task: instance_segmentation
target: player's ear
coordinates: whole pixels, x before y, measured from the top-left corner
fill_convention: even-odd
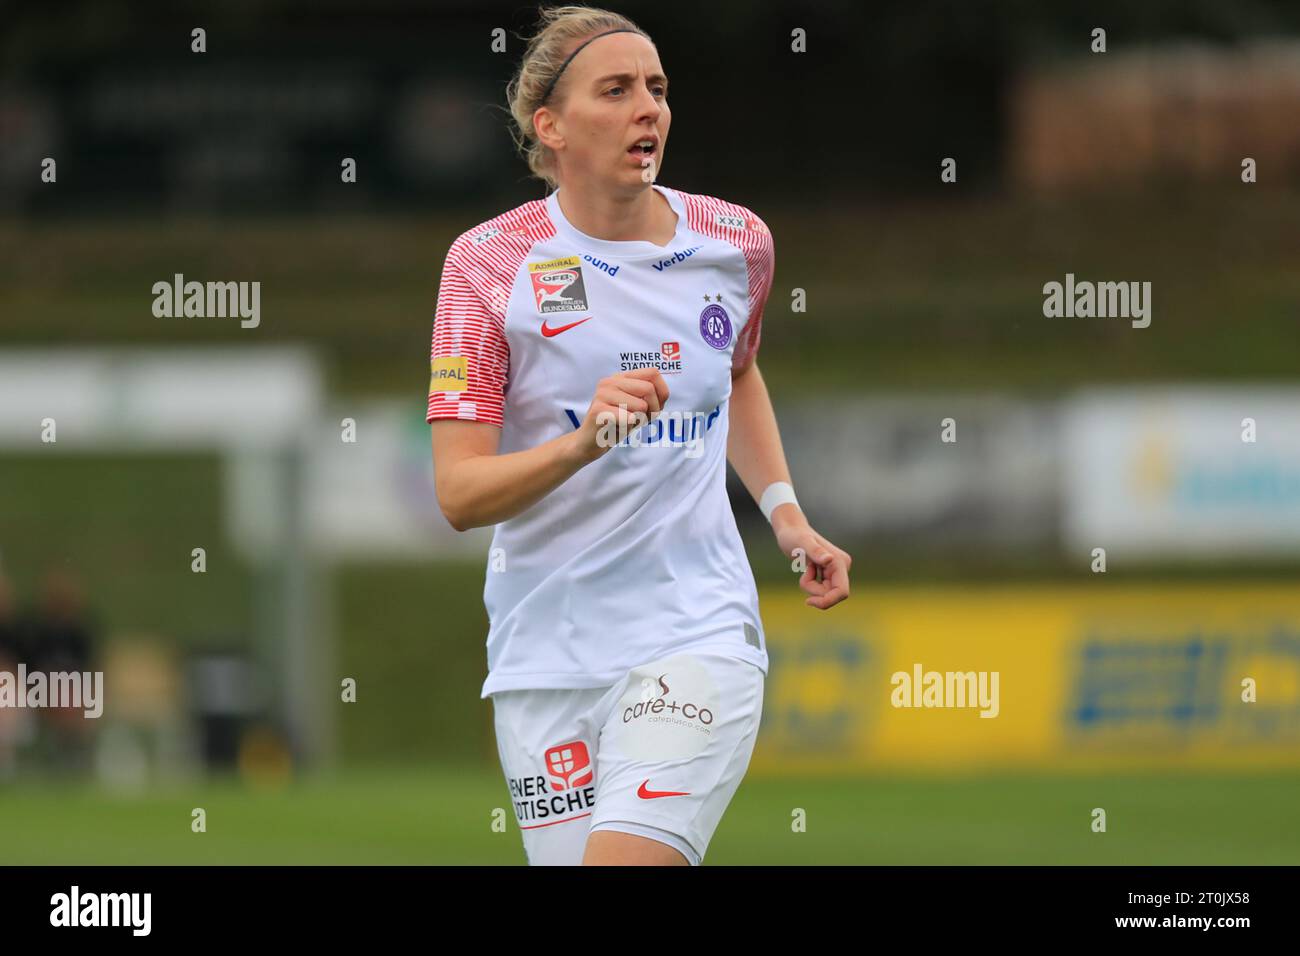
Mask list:
[[[558,116],[548,107],[539,107],[535,112],[533,118],[533,126],[538,139],[542,144],[554,150],[564,145],[563,137],[558,130]]]

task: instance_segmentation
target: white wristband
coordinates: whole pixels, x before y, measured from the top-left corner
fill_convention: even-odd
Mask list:
[[[777,481],[770,484],[764,491],[759,502],[759,506],[764,516],[770,523],[772,519],[772,513],[779,506],[787,503],[798,504],[793,488],[789,483]]]

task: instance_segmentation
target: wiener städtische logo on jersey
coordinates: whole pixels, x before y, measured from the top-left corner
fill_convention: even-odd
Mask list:
[[[680,374],[683,370],[681,347],[679,341],[661,342],[659,351],[629,351],[619,352],[619,370],[625,372],[640,368],[654,368],[664,374]]]
[[[544,753],[545,775],[508,778],[514,809],[521,827],[540,826],[590,815],[595,800],[594,771],[589,749],[584,741],[574,740],[548,747]]]
[[[437,392],[457,392],[466,390],[466,373],[467,361],[465,356],[444,356],[431,360],[431,376],[429,388],[430,394]]]
[[[539,314],[546,314],[589,310],[580,260],[577,256],[570,256],[539,263],[530,263],[529,268],[536,308]]]

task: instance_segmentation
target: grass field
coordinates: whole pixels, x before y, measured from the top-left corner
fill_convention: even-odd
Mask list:
[[[932,779],[745,779],[705,858],[709,865],[939,864],[1294,865],[1300,862],[1300,774],[1230,778],[1197,776],[1051,777],[1008,776]],[[352,771],[279,790],[251,790],[232,780],[134,796],[109,796],[98,790],[29,784],[0,791],[0,864],[409,864],[508,865],[524,863],[519,833],[509,810],[504,782],[494,768]],[[1108,812],[1108,831],[1101,835],[1090,830],[1091,809],[1100,806]],[[191,833],[190,814],[195,806],[207,812],[207,833]],[[807,832],[791,832],[791,811],[798,806],[807,811]],[[506,808],[507,832],[492,832],[490,821],[494,807]]]

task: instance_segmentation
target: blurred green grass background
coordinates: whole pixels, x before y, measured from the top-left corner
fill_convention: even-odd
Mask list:
[[[1295,826],[1298,776],[1272,774],[1232,779],[1204,776],[987,776],[964,778],[745,779],[718,828],[705,860],[708,865],[1012,864],[1149,865],[1294,865],[1300,862],[1300,828]],[[229,780],[129,797],[88,790],[29,785],[0,793],[0,864],[375,864],[508,865],[526,862],[503,778],[488,768],[429,769],[373,769],[314,779],[276,791],[251,790]],[[1107,833],[1091,832],[1091,810],[1100,806],[1107,810]],[[207,811],[207,832],[192,833],[189,824],[195,806]],[[806,810],[807,832],[791,831],[793,809]],[[491,830],[493,809],[505,809],[506,831]]]
[[[1300,297],[1300,194],[1239,189],[1185,196],[1109,194],[1064,204],[993,199],[841,208],[758,208],[775,236],[777,272],[766,315],[760,360],[773,395],[792,391],[984,387],[1053,391],[1071,384],[1187,377],[1208,380],[1295,377],[1295,316]],[[423,398],[434,298],[449,242],[488,215],[479,210],[417,219],[320,217],[288,220],[91,220],[0,223],[0,327],[5,345],[64,343],[137,344],[165,340],[173,344],[307,342],[319,348],[335,395],[380,394]],[[254,277],[262,283],[262,324],[255,330],[221,319],[156,319],[151,313],[153,282],[171,280],[176,271],[199,281]],[[1153,326],[1140,331],[1117,319],[1045,319],[1041,312],[1043,283],[1063,280],[1066,270],[1080,278],[1153,282]],[[792,288],[806,290],[807,312],[790,311]]]

